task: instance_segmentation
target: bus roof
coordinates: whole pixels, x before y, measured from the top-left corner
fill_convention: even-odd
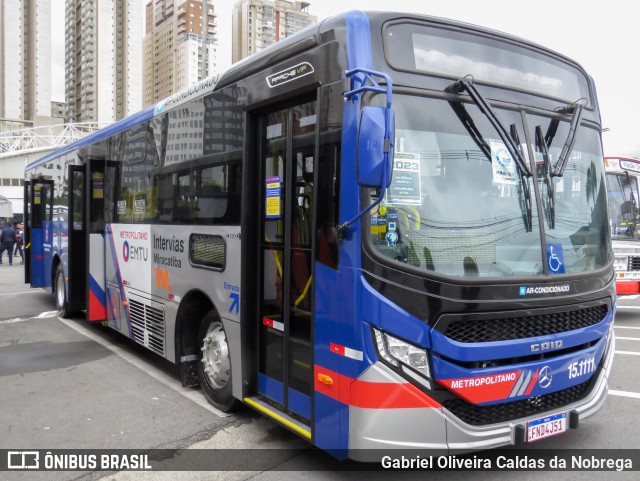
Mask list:
[[[72,143],[58,149],[31,163],[26,166],[26,170],[29,170],[84,146],[87,146],[110,137],[142,122],[153,118],[154,114],[155,104],[141,111],[107,126]]]
[[[370,21],[382,23],[394,18],[417,19],[461,27],[491,34],[507,40],[515,41],[544,51],[548,54],[560,57],[582,70],[576,62],[554,51],[519,37],[465,22],[419,14],[413,14],[397,12],[365,12],[353,10],[325,19],[281,40],[267,48],[252,55],[234,64],[224,73],[217,73],[142,110],[68,145],[54,151],[26,166],[26,170],[32,169],[77,149],[101,141],[173,108],[206,92],[222,88],[278,62],[314,47],[320,43],[322,34],[339,25],[344,25],[345,19],[352,17],[356,18],[366,16]]]

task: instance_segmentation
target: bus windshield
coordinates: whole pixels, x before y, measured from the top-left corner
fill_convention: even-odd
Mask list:
[[[629,175],[627,172],[621,173],[613,173],[607,173],[607,182],[610,220],[612,235],[613,240],[636,240],[640,239],[640,231],[638,230],[639,214],[637,203],[639,198],[638,191],[637,177]]]
[[[464,115],[459,104],[438,99],[398,94],[393,97],[396,122],[395,157],[392,183],[383,202],[371,215],[369,232],[372,248],[384,256],[425,271],[452,276],[479,277],[502,277],[541,275],[547,273],[579,273],[604,267],[609,260],[609,249],[604,172],[597,131],[581,127],[562,177],[554,177],[556,201],[554,229],[549,227],[548,194],[542,187],[543,175],[539,176],[541,200],[536,199],[532,176],[518,168],[509,155],[497,131],[474,104],[464,104]],[[524,125],[520,111],[495,110],[501,123],[525,138]],[[556,142],[561,148],[565,141],[568,122],[561,122],[549,153],[553,160],[557,159]],[[547,262],[542,253],[551,249],[562,261],[562,269]],[[546,225],[541,227],[536,202],[542,202]],[[550,120],[529,116],[528,125],[548,124]],[[526,144],[521,140],[521,151],[527,165],[531,165]]]

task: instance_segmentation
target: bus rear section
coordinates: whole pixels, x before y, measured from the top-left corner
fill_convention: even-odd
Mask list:
[[[636,295],[640,294],[640,234],[639,230],[640,215],[639,204],[640,200],[638,182],[640,178],[640,160],[627,157],[604,157],[607,180],[607,186],[609,210],[609,221],[612,234],[614,257],[614,266],[616,273],[616,291],[619,296]]]

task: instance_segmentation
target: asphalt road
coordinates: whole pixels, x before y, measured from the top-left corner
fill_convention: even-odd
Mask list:
[[[87,479],[132,480],[142,479],[237,480],[241,479],[280,480],[284,475],[314,479],[350,479],[385,480],[402,474],[402,479],[502,479],[517,480],[540,479],[637,479],[637,473],[525,472],[489,472],[373,473],[329,472],[335,464],[329,456],[312,449],[292,456],[266,451],[262,454],[252,448],[306,448],[307,444],[281,427],[247,409],[231,415],[221,413],[208,405],[199,390],[182,388],[174,366],[107,328],[78,319],[62,320],[55,315],[53,297],[39,289],[31,289],[23,283],[22,265],[0,267],[0,449],[69,449],[80,448],[103,449],[210,449],[235,448],[238,466],[255,466],[255,455],[264,458],[259,471],[141,473],[137,472],[106,473],[60,472],[0,473],[0,479],[56,480]],[[640,297],[619,300],[615,325],[616,356],[610,382],[610,394],[604,408],[595,416],[581,422],[580,429],[538,443],[535,448],[599,448],[626,449],[640,446]]]

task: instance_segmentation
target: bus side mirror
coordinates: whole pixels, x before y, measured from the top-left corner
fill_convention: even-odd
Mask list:
[[[394,137],[394,118],[393,111],[388,108],[367,106],[362,111],[358,140],[358,182],[362,187],[383,188],[390,186],[393,161],[393,148],[392,144]],[[385,120],[388,113],[389,117],[389,131],[385,132]],[[388,150],[387,164],[385,169],[385,150]]]

